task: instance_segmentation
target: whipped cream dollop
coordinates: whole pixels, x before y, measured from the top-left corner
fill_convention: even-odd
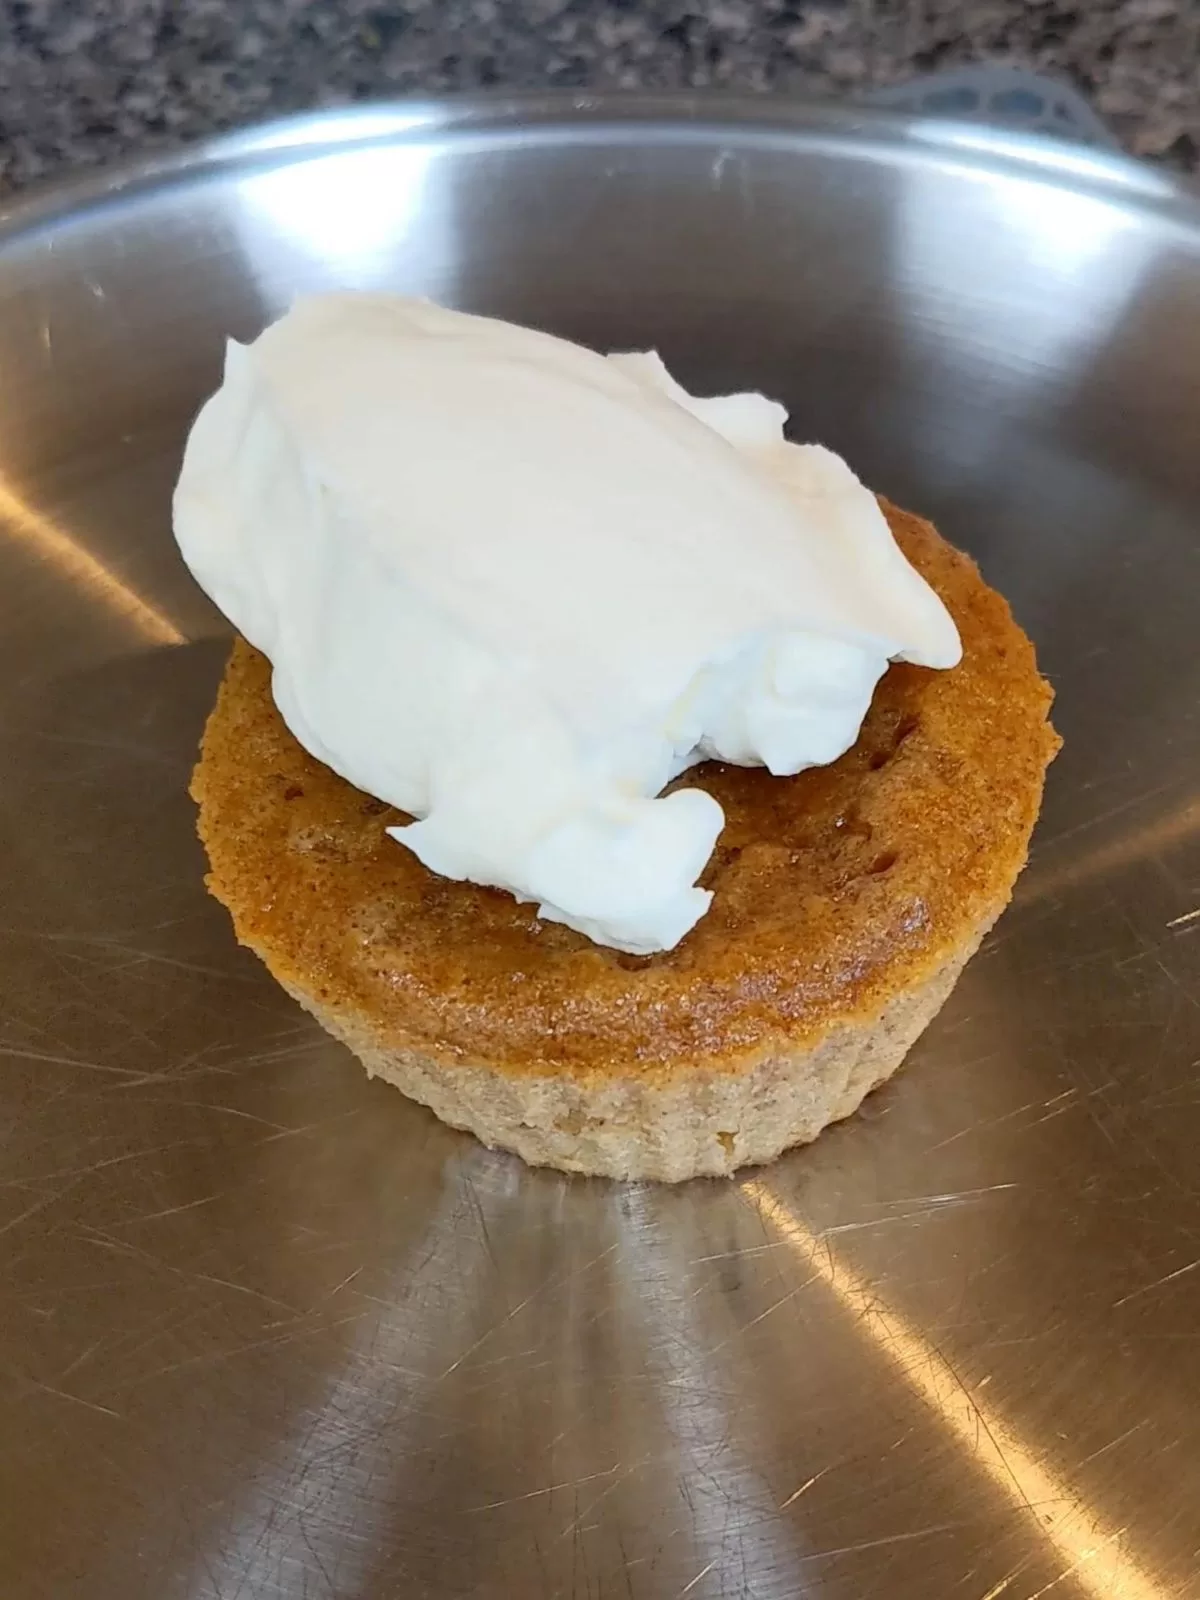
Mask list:
[[[597,941],[640,954],[673,947],[707,909],[711,896],[696,884],[724,822],[718,802],[698,788],[662,789],[693,764],[710,757],[787,774],[832,761],[850,747],[890,659],[947,669],[960,659],[959,635],[942,602],[902,555],[873,496],[829,450],[784,442],[785,409],[755,393],[697,399],[678,386],[655,354],[600,354],[539,332],[393,295],[338,294],[304,299],[251,345],[228,344],[223,382],[192,427],[174,500],[175,534],[192,573],[237,629],[272,662],[275,703],[297,740],[347,780],[420,820],[389,831],[436,873],[500,887]]]

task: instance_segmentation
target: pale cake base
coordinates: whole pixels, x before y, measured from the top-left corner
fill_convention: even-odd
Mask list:
[[[557,1075],[511,1076],[487,1066],[441,1061],[412,1048],[388,1048],[369,1019],[334,1013],[292,983],[282,985],[329,1032],[354,1053],[370,1075],[387,1081],[451,1126],[471,1133],[487,1146],[512,1151],[530,1165],[614,1178],[677,1182],[701,1176],[727,1176],[743,1166],[770,1162],[787,1149],[813,1141],[826,1127],[855,1113],[866,1096],[894,1075],[921,1034],[939,1012],[986,931],[982,928],[977,938],[917,988],[894,996],[877,1021],[840,1026],[812,1049],[773,1053],[735,1074],[711,1071],[657,1081],[612,1072],[597,1083],[583,1083]]]

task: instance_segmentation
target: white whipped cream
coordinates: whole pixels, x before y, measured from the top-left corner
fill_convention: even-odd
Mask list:
[[[223,382],[192,428],[174,501],[177,542],[197,580],[242,634],[271,660],[277,708],[300,743],[352,783],[422,820],[390,831],[436,873],[502,887],[597,941],[640,954],[673,947],[706,911],[711,895],[695,885],[724,823],[718,802],[693,787],[655,798],[672,778],[708,756],[788,774],[832,761],[851,746],[889,659],[949,668],[961,658],[957,631],[942,602],[902,556],[873,497],[835,454],[783,441],[784,408],[752,393],[698,400],[682,390],[653,353],[604,356],[545,334],[399,297],[343,294],[304,299],[249,347],[229,343]]]

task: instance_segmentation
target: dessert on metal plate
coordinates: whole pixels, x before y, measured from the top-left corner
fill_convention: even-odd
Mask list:
[[[695,400],[650,355],[603,357],[545,335],[388,296],[333,296],[302,303],[250,348],[231,347],[225,382],[194,427],[176,499],[176,532],[192,570],[239,630],[192,782],[213,892],[278,981],[376,1073],[488,1143],[565,1170],[676,1180],[768,1160],[847,1115],[896,1069],[1005,905],[1023,865],[1057,738],[1048,721],[1051,694],[1006,603],[928,523],[876,500],[829,451],[783,442],[783,409],[753,394]]]

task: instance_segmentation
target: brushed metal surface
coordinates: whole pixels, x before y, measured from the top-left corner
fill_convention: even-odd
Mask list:
[[[1164,176],[1002,135],[768,106],[531,102],[354,113],[238,139],[17,210],[0,245],[0,814],[4,856],[0,940],[0,1591],[6,1600],[459,1597],[1173,1600],[1200,1595],[1200,626],[1200,208]],[[1010,597],[1057,684],[1064,748],[1018,899],[907,1070],[854,1120],[771,1169],[676,1189],[570,1180],[486,1151],[365,1075],[278,992],[206,897],[185,780],[222,660],[224,626],[181,569],[168,534],[168,495],[188,417],[216,380],[224,334],[250,335],[299,288],[387,285],[539,324],[603,346],[657,346],[690,387],[761,386],[882,490],[937,519]]]

